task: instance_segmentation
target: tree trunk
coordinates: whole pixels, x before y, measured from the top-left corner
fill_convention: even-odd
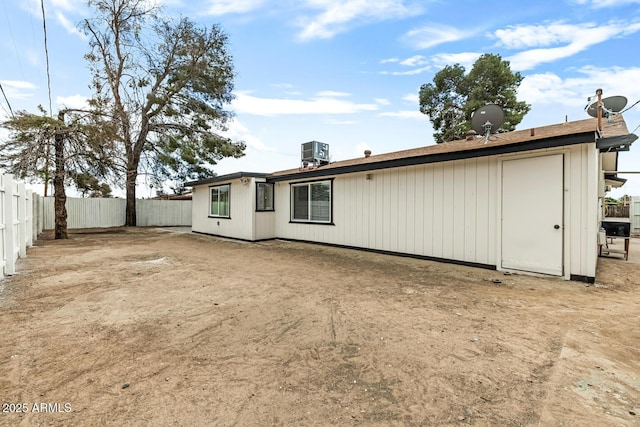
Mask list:
[[[136,226],[136,189],[137,167],[137,163],[130,161],[127,167],[126,182],[126,211],[125,226]],[[130,163],[134,163],[133,165]]]
[[[55,163],[54,192],[55,230],[54,228],[55,239],[68,239],[67,230],[66,194],[64,185],[65,171],[64,144],[63,126],[64,120],[64,112],[60,111],[58,117],[61,124],[54,137]]]

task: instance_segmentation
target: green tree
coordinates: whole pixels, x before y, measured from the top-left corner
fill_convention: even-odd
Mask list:
[[[105,139],[103,132],[108,126],[95,128],[92,124],[95,120],[89,120],[87,115],[63,110],[58,113],[57,118],[50,117],[45,110],[39,107],[40,114],[34,114],[19,110],[15,116],[2,124],[9,132],[9,137],[0,143],[0,167],[22,179],[48,180],[53,175],[55,221],[54,234],[56,239],[67,239],[67,230],[66,193],[65,188],[71,176],[82,174],[106,178],[114,166],[111,162],[109,138]]]
[[[70,177],[74,182],[76,187],[83,197],[97,198],[102,197],[107,198],[112,197],[112,188],[106,183],[102,182],[94,176],[85,172],[74,174]]]
[[[512,72],[508,61],[502,59],[500,55],[492,54],[483,54],[474,64],[469,73],[465,75],[465,68],[459,64],[446,66],[434,76],[433,83],[422,84],[419,94],[420,111],[428,116],[434,128],[434,138],[437,143],[464,138],[465,134],[471,127],[471,114],[478,108],[488,104],[496,104],[502,107],[505,113],[505,121],[498,131],[512,131],[530,109],[530,105],[517,99],[517,90],[524,77],[518,72]]]
[[[175,21],[161,16],[161,10],[142,0],[89,0],[87,4],[97,12],[95,18],[84,20],[83,27],[90,40],[90,51],[85,57],[89,62],[93,77],[92,86],[95,92],[90,102],[94,110],[113,117],[117,130],[114,140],[118,145],[124,168],[126,197],[126,226],[136,226],[135,198],[137,177],[141,173],[149,174],[157,184],[166,179],[196,179],[211,173],[214,165],[224,157],[242,157],[246,146],[221,135],[233,114],[225,107],[234,99],[232,94],[234,73],[231,55],[227,52],[227,37],[217,24],[207,28],[198,27],[186,17]]]

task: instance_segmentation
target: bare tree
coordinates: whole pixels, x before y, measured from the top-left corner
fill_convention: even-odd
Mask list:
[[[161,11],[144,0],[89,0],[88,4],[97,12],[95,18],[84,20],[83,27],[90,40],[91,50],[86,56],[92,70],[94,95],[89,104],[95,111],[112,115],[116,126],[114,141],[118,144],[125,172],[126,208],[126,226],[136,226],[135,194],[137,177],[141,173],[149,173],[157,182],[168,178],[179,179],[194,179],[212,173],[212,167],[223,157],[241,157],[246,146],[241,142],[235,142],[221,135],[233,113],[224,107],[231,102],[234,75],[231,57],[227,51],[227,37],[216,24],[208,28],[200,28],[186,18],[172,20],[161,16]]]

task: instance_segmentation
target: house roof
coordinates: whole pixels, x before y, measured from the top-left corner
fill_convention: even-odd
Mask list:
[[[549,148],[600,141],[607,145],[612,145],[608,141],[614,141],[629,134],[626,124],[621,114],[616,114],[611,120],[603,119],[601,132],[597,131],[598,119],[593,118],[504,133],[492,134],[486,142],[484,136],[477,136],[470,140],[459,140],[405,150],[333,162],[326,165],[309,168],[298,168],[279,171],[271,173],[238,172],[185,183],[186,188],[247,177],[264,178],[271,182],[312,178],[358,172],[455,160]],[[616,156],[615,162],[617,166],[617,152],[608,152],[605,156]]]
[[[510,132],[491,135],[485,144],[485,136],[477,136],[471,140],[459,140],[411,149],[335,162],[326,165],[310,168],[299,168],[280,171],[267,175],[267,180],[272,181],[292,180],[380,169],[478,157],[593,142],[599,137],[611,137],[627,135],[628,131],[622,115],[615,115],[610,123],[604,118],[601,132],[597,133],[598,120],[593,118]]]
[[[266,173],[246,172],[236,172],[229,174],[221,175],[210,178],[194,181],[185,182],[184,185],[186,187],[194,187],[194,186],[220,182],[243,178],[264,178],[268,175]]]

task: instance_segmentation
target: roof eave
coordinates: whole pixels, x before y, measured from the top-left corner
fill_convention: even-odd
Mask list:
[[[277,175],[267,175],[267,181],[273,182],[312,178],[385,169],[399,167],[466,159],[541,149],[545,149],[578,144],[595,142],[595,134],[593,130],[568,135],[551,137],[532,141],[511,144],[491,146],[484,145],[474,149],[415,156],[349,165],[340,167],[320,168],[310,170],[293,172],[289,174]]]
[[[235,173],[227,174],[201,180],[185,182],[183,187],[192,187],[214,183],[215,183],[248,177],[246,178],[266,178],[268,174],[267,173],[245,172],[237,172]]]

